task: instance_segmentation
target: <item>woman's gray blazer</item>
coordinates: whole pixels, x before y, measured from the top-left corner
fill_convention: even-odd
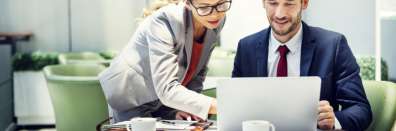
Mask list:
[[[214,99],[198,93],[202,90],[207,68],[207,64],[211,53],[214,47],[214,42],[218,39],[219,32],[224,24],[223,19],[218,29],[207,29],[204,41],[204,47],[202,51],[202,55],[193,78],[187,87],[182,86],[181,83],[185,76],[189,65],[192,51],[193,35],[192,12],[186,9],[183,4],[175,5],[172,4],[162,8],[144,20],[139,26],[127,45],[121,52],[112,62],[109,68],[105,70],[99,75],[99,79],[107,100],[114,113],[115,117],[124,117],[129,114],[127,112],[135,109],[143,104],[159,100],[158,104],[162,104],[172,108],[191,113],[204,119],[207,119],[208,111],[213,100]]]

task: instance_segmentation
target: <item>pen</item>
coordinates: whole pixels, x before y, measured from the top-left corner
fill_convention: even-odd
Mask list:
[[[166,124],[170,124],[175,125],[176,123],[171,121],[161,120],[159,121]]]

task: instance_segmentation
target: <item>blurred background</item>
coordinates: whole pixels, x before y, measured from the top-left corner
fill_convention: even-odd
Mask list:
[[[56,69],[48,68],[48,72],[43,72],[43,68],[47,65],[93,63],[106,66],[128,42],[138,25],[138,18],[142,16],[143,7],[148,7],[153,0],[0,0],[0,130],[36,130],[45,129],[54,130],[60,120],[54,118],[59,113],[53,109],[57,104],[52,99],[56,99],[50,86],[51,75],[67,75],[74,74],[75,78],[85,77],[84,71],[68,67],[66,71],[59,73]],[[351,48],[361,67],[361,75],[367,86],[374,86],[374,90],[366,88],[366,91],[378,92],[379,85],[384,87],[383,83],[370,84],[371,81],[386,82],[385,86],[393,88],[384,90],[379,94],[370,96],[370,102],[375,101],[383,104],[377,104],[375,108],[377,119],[371,130],[391,130],[396,116],[396,93],[394,83],[396,79],[396,25],[396,0],[310,0],[309,6],[303,15],[303,21],[312,26],[317,26],[339,32],[345,35]],[[233,59],[238,41],[243,37],[261,30],[269,26],[261,0],[233,0],[231,9],[227,14],[227,20],[218,42],[219,46],[215,50],[209,64],[209,78],[205,83],[209,88],[215,85],[213,81],[220,78],[230,77]],[[89,92],[85,92],[87,96],[81,97],[81,99],[88,97]],[[63,72],[75,72],[68,74]],[[94,67],[98,69],[102,67]],[[100,123],[96,121],[92,123]]]

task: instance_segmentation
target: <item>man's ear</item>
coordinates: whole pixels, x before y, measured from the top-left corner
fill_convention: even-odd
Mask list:
[[[302,9],[307,9],[309,1],[310,0],[302,0]]]

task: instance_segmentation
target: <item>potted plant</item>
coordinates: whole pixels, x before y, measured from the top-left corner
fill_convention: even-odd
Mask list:
[[[357,62],[360,67],[360,75],[363,80],[375,80],[375,57],[371,56],[359,56],[361,57],[357,57]],[[388,76],[388,67],[386,62],[382,59],[381,60],[381,80],[385,80],[385,81],[389,79]]]
[[[46,83],[45,78],[41,70],[47,65],[58,64],[57,53],[32,52],[34,53],[19,53],[14,56],[13,61],[14,89],[15,111],[15,115],[17,118],[17,124],[21,125],[54,124],[55,120],[54,114],[49,95]]]

